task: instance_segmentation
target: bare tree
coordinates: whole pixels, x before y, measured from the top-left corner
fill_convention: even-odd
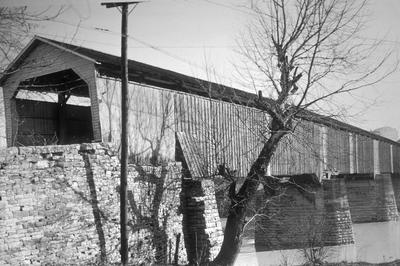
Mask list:
[[[0,7],[0,74],[4,74],[5,68],[20,51],[24,46],[26,42],[26,38],[30,36],[32,30],[36,27],[38,22],[51,20],[59,16],[64,11],[63,7],[59,8],[56,12],[50,11],[50,8],[37,12],[30,12],[26,6],[20,6],[16,7]]]
[[[268,194],[272,197],[279,184],[278,180],[267,175],[267,169],[278,146],[284,136],[294,131],[300,118],[309,114],[308,110],[312,107],[320,108],[321,102],[333,96],[354,91],[379,82],[393,72],[397,68],[397,63],[386,69],[391,52],[384,53],[379,59],[370,59],[379,49],[379,42],[370,44],[359,38],[366,21],[366,1],[338,0],[274,0],[270,1],[260,1],[255,9],[257,20],[249,29],[247,37],[240,41],[245,62],[245,67],[238,69],[257,92],[270,88],[267,99],[260,92],[256,104],[270,116],[264,145],[240,187],[235,182],[231,182],[229,191],[230,207],[222,246],[220,252],[213,262],[212,265],[233,265],[240,250],[242,239],[243,229],[246,223],[246,213],[260,183],[264,182]],[[220,174],[228,177],[232,174],[225,169],[221,169]],[[336,81],[327,88],[326,84],[333,80]],[[338,86],[338,80],[342,81]]]
[[[1,7],[0,10],[0,16],[1,20],[0,25],[0,47],[1,57],[0,65],[2,66],[1,71],[2,73],[6,65],[11,62],[13,57],[23,48],[23,40],[25,39],[24,35],[27,35],[34,25],[29,21],[26,7],[19,7],[15,8]]]

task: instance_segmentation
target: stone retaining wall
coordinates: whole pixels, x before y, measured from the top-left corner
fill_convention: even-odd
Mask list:
[[[105,144],[83,144],[78,145],[10,148],[0,151],[0,265],[45,264],[65,264],[84,265],[103,262],[111,263],[119,261],[119,159]],[[182,215],[180,205],[181,183],[181,166],[177,163],[159,167],[143,166],[131,166],[129,170],[128,185],[129,216],[130,261],[135,264],[168,263],[187,263],[182,228]]]

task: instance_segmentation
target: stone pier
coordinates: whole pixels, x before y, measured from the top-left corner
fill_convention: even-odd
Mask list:
[[[393,188],[391,174],[378,174],[373,178],[361,178],[356,175],[346,178],[346,186],[353,223],[383,222],[388,221],[393,221],[398,219],[398,213],[395,195]]]
[[[332,180],[326,180],[321,184],[306,184],[288,185],[283,193],[274,198],[270,205],[266,210],[263,216],[257,219],[255,231],[255,243],[257,250],[273,250],[299,248],[322,246],[342,245],[354,243],[354,238],[352,227],[351,217],[344,180],[334,179]]]
[[[400,175],[398,174],[392,174],[392,182],[394,194],[398,211],[399,213],[400,211]]]
[[[182,186],[182,200],[184,211],[183,222],[186,250],[187,248],[188,259],[191,264],[205,264],[215,258],[219,251],[222,243],[223,237],[221,222],[219,217],[217,204],[215,195],[214,180],[203,180],[183,179]]]

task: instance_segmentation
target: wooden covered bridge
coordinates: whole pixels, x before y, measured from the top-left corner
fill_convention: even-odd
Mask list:
[[[243,177],[258,154],[268,133],[266,127],[268,115],[257,107],[254,102],[256,95],[218,84],[205,81],[131,60],[129,64],[130,134],[130,152],[132,160],[139,162],[172,161],[178,159],[176,132],[182,139],[182,146],[197,159],[191,163],[192,175],[212,175],[218,164],[224,163]],[[112,141],[118,144],[120,128],[120,102],[119,57],[89,49],[36,36],[7,69],[8,74],[1,78],[0,83],[4,90],[7,142],[7,146],[80,143],[89,141]],[[285,138],[280,145],[271,165],[271,175],[288,175],[312,173],[322,176],[330,172],[344,174],[358,173],[363,174],[400,173],[400,144],[356,127],[325,117],[310,113],[304,116],[294,132]]]

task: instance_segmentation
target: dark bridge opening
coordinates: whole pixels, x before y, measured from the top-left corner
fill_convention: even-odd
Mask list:
[[[16,117],[13,118],[13,146],[19,146],[39,145],[70,144],[93,141],[92,119],[91,114],[89,92],[87,83],[71,69],[69,69],[49,74],[28,79],[20,83],[16,94],[14,98],[16,109]]]

